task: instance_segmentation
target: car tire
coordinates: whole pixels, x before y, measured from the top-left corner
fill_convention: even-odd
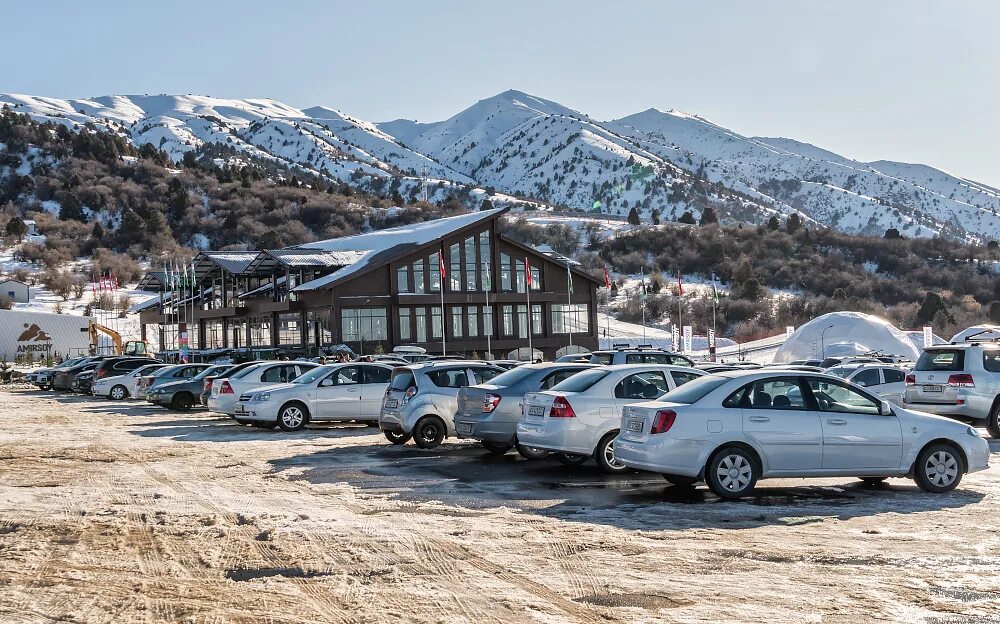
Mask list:
[[[283,431],[290,432],[294,432],[303,429],[308,421],[308,412],[303,404],[294,402],[284,405],[279,411],[277,424]]]
[[[411,434],[391,431],[387,430],[383,430],[384,437],[394,445],[403,445],[411,439]]]
[[[750,494],[753,490],[758,478],[760,469],[757,457],[751,452],[744,448],[737,446],[727,446],[721,448],[712,455],[706,466],[705,480],[712,492],[721,498],[729,500],[737,499]]]
[[[530,460],[538,460],[546,457],[551,453],[547,450],[541,449],[524,445],[518,442],[515,442],[515,448],[520,455],[525,459]]]
[[[592,457],[587,455],[582,455],[562,453],[556,453],[552,455],[557,461],[565,466],[578,466],[588,461]]]
[[[512,447],[512,445],[508,443],[499,443],[483,441],[482,446],[493,455],[504,456]]]
[[[680,487],[689,487],[693,486],[698,482],[698,478],[686,476],[670,474],[662,474],[663,478],[671,484]]]
[[[597,464],[601,471],[606,474],[621,474],[630,470],[628,466],[616,460],[614,453],[614,441],[618,436],[619,431],[615,430],[605,435],[598,444],[595,453]]]
[[[963,457],[952,445],[941,443],[927,445],[918,455],[914,468],[914,479],[918,486],[926,492],[935,493],[943,493],[955,489],[961,481],[965,470]]]
[[[992,409],[988,417],[986,427],[991,437],[995,439],[1000,439],[1000,396],[995,401]]]
[[[433,449],[440,445],[444,439],[447,431],[445,424],[438,416],[425,416],[420,419],[415,426],[412,433],[414,441],[419,448],[426,449]]]
[[[128,397],[128,391],[126,387],[120,384],[112,387],[108,394],[108,398],[112,400],[119,401],[124,399]]]
[[[188,411],[193,405],[193,397],[190,393],[184,392],[178,392],[172,399],[170,405],[171,409],[178,411]]]

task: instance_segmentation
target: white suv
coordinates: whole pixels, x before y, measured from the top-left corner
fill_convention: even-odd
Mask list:
[[[1000,343],[983,341],[931,346],[924,349],[913,370],[906,378],[906,388],[903,399],[905,407],[941,415],[984,422],[993,438],[1000,438]]]
[[[404,444],[412,437],[419,448],[429,449],[438,446],[446,436],[455,436],[454,419],[457,409],[457,399],[460,388],[485,383],[504,370],[484,362],[448,361],[434,362],[395,368],[382,403],[379,425],[386,438],[394,444]]]
[[[906,370],[894,365],[879,363],[849,363],[840,365],[827,369],[825,373],[840,377],[857,385],[864,387],[877,394],[882,398],[893,403],[902,404],[904,391],[906,387],[904,381],[907,374]]]
[[[609,350],[595,351],[590,354],[590,362],[594,364],[605,365],[636,364],[656,364],[693,367],[695,363],[687,356],[658,349],[640,348],[625,348]]]

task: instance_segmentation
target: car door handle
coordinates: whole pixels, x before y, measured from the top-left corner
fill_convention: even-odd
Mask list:
[[[771,418],[764,416],[750,416],[749,419],[750,422],[758,423],[762,423],[769,422]]]
[[[843,426],[848,424],[847,420],[841,419],[827,419],[827,424],[837,426]]]

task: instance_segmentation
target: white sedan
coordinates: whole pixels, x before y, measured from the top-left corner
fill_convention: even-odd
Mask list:
[[[567,466],[580,464],[594,456],[601,470],[609,474],[623,472],[629,468],[616,459],[615,444],[623,408],[628,405],[653,399],[706,373],[689,367],[651,364],[627,364],[599,367],[579,373],[545,391],[528,393],[524,397],[522,407],[523,416],[517,426],[516,435],[518,441],[526,446],[557,452],[556,458]]]
[[[118,400],[136,396],[139,379],[167,366],[166,364],[150,364],[139,368],[123,375],[108,377],[96,380],[92,387],[93,395]]]
[[[854,476],[873,483],[892,477],[912,477],[920,488],[929,492],[947,492],[957,487],[964,473],[988,469],[989,448],[976,429],[950,419],[899,408],[859,387],[831,375],[769,369],[765,372],[731,371],[708,375],[654,401],[629,406],[623,411],[620,435],[615,445],[616,457],[629,467],[661,473],[672,483],[691,485],[703,479],[712,491],[724,499],[749,495],[759,478],[784,477],[833,477]]]
[[[254,365],[241,370],[229,377],[216,379],[212,382],[211,393],[207,401],[207,407],[211,411],[234,416],[237,399],[243,392],[266,385],[290,382],[302,374],[317,367],[315,363],[292,361],[270,361]]]
[[[376,363],[327,365],[316,367],[289,383],[259,387],[243,392],[235,406],[235,419],[242,424],[251,424],[272,428],[276,425],[286,431],[297,431],[310,422],[323,421],[365,421],[377,424],[382,399],[386,392],[393,367]]]

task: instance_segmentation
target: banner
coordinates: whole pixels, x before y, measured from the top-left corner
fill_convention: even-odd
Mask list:
[[[794,326],[786,326],[785,330],[786,334],[786,338],[791,336],[794,332],[795,329]]]
[[[683,327],[683,338],[684,352],[689,353],[692,351],[692,326],[688,325]]]
[[[678,326],[674,323],[671,328],[672,348],[675,352],[681,352],[682,348],[680,344],[680,335]]]
[[[708,329],[708,344],[710,349],[714,349],[716,345],[715,338],[715,329]]]
[[[934,337],[932,327],[928,326],[923,326],[923,346],[925,347],[932,346]]]

